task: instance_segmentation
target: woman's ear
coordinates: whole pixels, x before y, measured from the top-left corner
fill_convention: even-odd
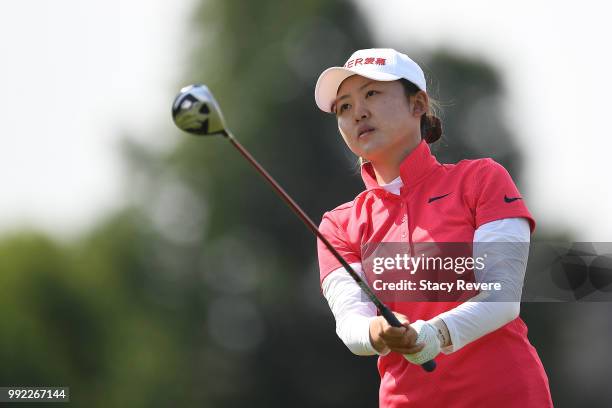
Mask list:
[[[429,106],[429,102],[427,94],[422,91],[421,91],[414,95],[413,113],[416,116],[420,116],[427,113]]]

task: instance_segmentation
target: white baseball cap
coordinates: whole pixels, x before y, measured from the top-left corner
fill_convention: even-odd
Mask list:
[[[426,82],[424,74],[420,66],[407,56],[393,49],[372,49],[358,50],[351,55],[343,67],[331,67],[322,72],[318,79],[315,89],[315,100],[318,107],[325,112],[332,112],[331,108],[337,96],[337,92],[342,82],[347,78],[355,74],[378,81],[393,81],[403,78],[413,83],[420,89],[426,92]]]

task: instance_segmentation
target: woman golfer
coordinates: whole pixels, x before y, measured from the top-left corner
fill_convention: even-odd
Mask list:
[[[441,136],[441,123],[432,113],[423,71],[412,59],[392,49],[363,49],[352,54],[343,67],[331,67],[321,74],[316,85],[315,98],[319,109],[335,114],[341,136],[352,152],[360,158],[365,189],[351,201],[325,213],[319,229],[359,274],[365,275],[366,248],[386,243],[403,243],[411,246],[421,243],[500,243],[502,250],[491,250],[486,273],[486,282],[500,282],[514,297],[501,302],[491,290],[483,298],[488,300],[419,302],[393,301],[387,303],[404,325],[400,328],[391,327],[362,294],[358,286],[321,242],[318,248],[322,290],[335,317],[338,335],[351,351],[358,355],[379,355],[378,368],[381,378],[379,398],[381,407],[552,407],[547,377],[536,351],[527,338],[527,327],[519,316],[521,291],[528,255],[528,245],[535,223],[511,178],[503,167],[491,159],[464,160],[456,164],[440,164],[427,146]],[[439,367],[433,372],[427,373],[418,365],[435,358]]]

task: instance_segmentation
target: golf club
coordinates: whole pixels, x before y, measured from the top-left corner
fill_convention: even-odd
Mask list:
[[[298,216],[304,223],[325,245],[375,305],[380,313],[392,327],[402,327],[401,323],[386,305],[381,302],[368,285],[353,269],[318,229],[314,223],[299,206],[270,175],[234,137],[226,126],[219,106],[207,86],[199,84],[194,84],[182,88],[174,101],[172,108],[172,117],[177,127],[185,132],[199,136],[206,136],[219,135],[225,137],[251,164],[270,184],[276,192]],[[436,368],[436,362],[432,360],[422,364],[423,369],[430,372]]]

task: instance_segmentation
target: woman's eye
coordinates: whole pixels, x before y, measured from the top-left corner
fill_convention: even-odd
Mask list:
[[[374,95],[378,93],[378,92],[374,90],[371,90],[366,93],[366,97],[369,97]]]
[[[339,112],[341,113],[349,109],[350,105],[345,103],[340,106]]]

